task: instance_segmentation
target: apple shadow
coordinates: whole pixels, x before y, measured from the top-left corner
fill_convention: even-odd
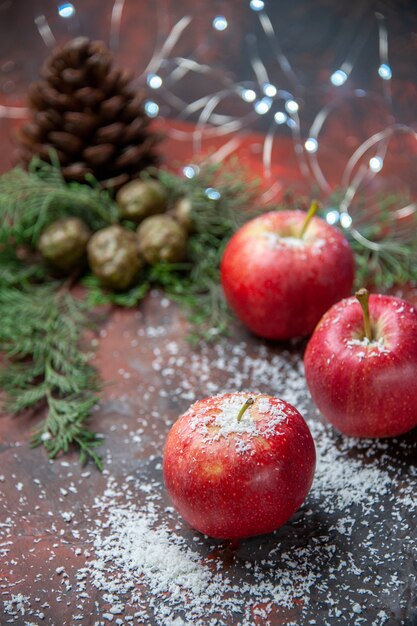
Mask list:
[[[349,448],[346,453],[349,458],[354,458],[358,460],[362,460],[365,464],[372,462],[378,462],[378,466],[382,469],[393,469],[399,471],[404,470],[417,465],[417,427],[410,431],[402,435],[390,438],[368,439],[349,438],[341,434],[338,435],[335,443],[343,446],[344,449]]]
[[[325,512],[318,510],[305,510],[302,506],[287,523],[272,533],[250,537],[239,540],[216,540],[205,536],[199,547],[202,558],[206,557],[208,564],[212,561],[216,561],[217,568],[238,578],[243,575],[244,578],[251,577],[254,569],[258,569],[264,573],[274,573],[278,567],[288,567],[288,563],[291,559],[290,555],[296,552],[310,552],[312,545],[320,545],[324,538],[328,539],[333,522]],[[342,543],[338,546],[340,550],[344,551]],[[325,565],[322,561],[321,566]]]

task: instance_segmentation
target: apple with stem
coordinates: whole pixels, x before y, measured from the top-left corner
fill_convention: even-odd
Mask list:
[[[164,482],[169,496],[180,515],[195,529],[214,538],[236,540],[242,538],[271,532],[285,523],[304,501],[312,483],[315,466],[315,447],[309,428],[300,413],[291,405],[283,400],[265,395],[240,392],[210,397],[197,402],[177,420],[169,432],[164,451],[163,466]]]
[[[286,340],[310,334],[326,310],[334,303],[351,294],[354,276],[354,257],[348,242],[342,232],[315,215],[318,208],[317,202],[313,202],[307,214],[302,211],[277,211],[264,214],[248,222],[236,232],[226,246],[221,263],[221,280],[227,302],[239,319],[256,335],[269,339]]]
[[[402,434],[417,426],[417,311],[411,304],[401,299],[385,295],[370,295],[366,289],[360,289],[354,297],[345,299],[335,305],[323,316],[308,343],[304,359],[306,380],[314,402],[324,417],[339,431],[350,436],[370,438],[390,437]]]

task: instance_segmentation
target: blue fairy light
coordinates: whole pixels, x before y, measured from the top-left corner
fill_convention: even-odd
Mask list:
[[[75,8],[72,3],[67,2],[58,6],[58,13],[61,17],[65,18],[69,18],[73,16],[75,12]]]

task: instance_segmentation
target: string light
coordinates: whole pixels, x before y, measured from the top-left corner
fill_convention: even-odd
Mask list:
[[[147,116],[151,118],[153,118],[157,116],[159,112],[159,107],[157,103],[153,101],[146,101],[144,105],[144,109]]]
[[[299,106],[297,102],[293,100],[287,100],[285,104],[285,106],[286,110],[290,113],[295,113],[299,110]]]
[[[305,175],[312,174],[322,189],[329,192],[330,188],[315,158],[307,159],[305,152],[312,154],[317,153],[319,146],[319,135],[326,119],[333,108],[332,103],[319,111],[304,145],[300,139],[300,123],[296,114],[299,110],[299,105],[290,92],[279,89],[271,83],[266,69],[255,48],[252,65],[256,82],[244,82],[231,86],[227,76],[224,81],[225,88],[217,94],[198,99],[188,104],[179,98],[172,99],[172,106],[180,110],[183,105],[186,110],[197,112],[203,106],[200,134],[203,134],[205,124],[213,123],[209,130],[211,136],[225,135],[244,125],[237,117],[234,121],[231,116],[221,116],[213,112],[219,102],[228,95],[235,93],[244,101],[252,104],[257,114],[264,115],[270,111],[277,95],[284,100],[284,111],[274,111],[274,122],[278,125],[286,124],[292,131],[295,151],[299,157],[300,166],[305,166]],[[269,17],[264,11],[266,3],[262,0],[250,0],[248,4],[251,10],[259,13],[258,17],[264,32],[274,51],[281,70],[291,78],[296,85],[303,87],[283,54]],[[192,22],[191,16],[184,16],[173,27],[160,51],[149,65],[149,69],[157,70],[164,60],[169,60],[172,51],[183,32]],[[379,24],[380,42],[379,64],[377,71],[384,84],[384,93],[389,95],[389,82],[392,77],[392,69],[388,62],[387,38],[384,24]],[[211,72],[212,68],[182,57],[177,64],[177,68],[168,75],[171,84],[179,80],[188,72],[206,74]],[[356,56],[352,53],[328,79],[336,88],[345,84],[352,70]],[[329,211],[326,218],[329,223],[337,221],[345,228],[351,228],[352,219],[347,211],[358,184],[344,204],[340,213],[334,209]],[[45,17],[40,16],[34,21],[46,45],[52,46],[55,42]],[[160,89],[164,80],[158,74],[145,72],[138,78],[145,79],[150,89]],[[355,152],[350,159],[345,172],[353,169],[355,163],[367,153],[369,138]],[[72,2],[59,3],[57,9],[60,17],[69,18],[76,12]],[[212,22],[212,27],[219,31],[225,31],[229,26],[228,21],[224,15],[216,15]],[[383,168],[383,158],[376,156],[369,159],[368,169],[376,174]],[[144,106],[146,114],[150,117],[156,117],[159,113],[159,104],[149,99]],[[342,97],[375,97],[377,96],[362,89],[355,89]],[[196,166],[188,165],[181,170],[186,178],[193,178],[197,173]],[[221,197],[217,189],[207,188],[205,193],[210,199],[217,200]],[[269,140],[271,152],[275,130],[272,126],[263,144]],[[2,109],[7,111],[6,117],[19,117],[8,112],[14,108],[0,106],[0,118]],[[236,149],[229,139],[224,145],[230,152]],[[115,0],[115,6],[122,7],[125,0]],[[188,133],[176,130],[176,137],[183,137]],[[168,89],[164,91],[164,97],[171,95]],[[227,124],[217,121],[222,118],[227,119]],[[254,85],[254,88],[241,87],[246,84]],[[267,166],[264,158],[264,173]],[[415,134],[413,129],[407,129]]]
[[[376,157],[372,157],[369,161],[369,167],[372,172],[377,173],[382,170],[383,164],[383,160],[381,157],[377,156]]]
[[[340,224],[342,227],[343,228],[347,229],[351,227],[352,223],[352,218],[347,212],[343,212],[340,216]]]
[[[147,75],[147,79],[146,79],[148,86],[152,88],[153,89],[158,89],[161,87],[163,82],[162,79],[159,75],[152,73],[151,73]]]
[[[227,19],[223,16],[216,16],[213,20],[212,24],[214,28],[218,31],[223,31],[227,29],[228,25]]]
[[[306,140],[304,145],[307,152],[312,153],[316,153],[318,149],[318,141],[314,138],[311,138],[311,137]]]
[[[292,132],[295,152],[304,176],[312,175],[322,190],[329,194],[331,188],[323,174],[316,158],[308,158],[306,153],[314,154],[318,151],[321,131],[328,116],[340,102],[349,97],[378,99],[377,95],[362,89],[353,89],[330,102],[319,111],[305,141],[300,140],[299,105],[292,94],[276,87],[271,81],[256,47],[256,37],[253,33],[252,38],[255,42],[252,52],[251,63],[255,82],[249,80],[233,85],[226,75],[223,81],[223,89],[217,93],[200,98],[188,104],[179,98],[172,105],[180,111],[183,103],[187,112],[202,110],[199,120],[200,124],[198,130],[200,143],[206,126],[210,137],[227,135],[236,129],[244,126],[244,118],[220,115],[213,112],[223,99],[233,94],[252,105],[257,114],[265,116],[271,109],[277,96],[284,102],[283,111],[273,111],[274,124],[288,126]],[[338,223],[342,228],[355,230],[351,215],[347,212],[362,179],[355,180],[349,185],[349,177],[355,164],[367,154],[376,141],[371,136],[357,148],[346,166],[343,176],[348,187],[347,192],[339,210],[331,208],[325,217],[329,224]],[[270,43],[282,71],[289,76],[296,86],[303,87],[280,49],[280,45],[268,16],[264,11],[265,4],[264,0],[249,0],[250,9],[259,13],[258,17],[264,32]],[[167,59],[180,35],[193,19],[185,15],[173,28],[168,38],[169,45],[164,45],[159,59],[155,59],[151,67],[155,70]],[[177,69],[168,76],[178,80],[188,72],[206,74],[214,71],[209,66],[196,63],[190,59],[181,59]],[[389,106],[389,81],[393,75],[384,45],[377,66],[378,75],[384,80],[384,93]],[[353,68],[354,55],[350,54],[349,58],[328,79],[336,88],[345,84]],[[271,125],[264,141],[263,156],[264,175],[270,176],[271,167],[270,158],[273,149],[274,133],[279,134]],[[372,157],[369,161],[369,169],[360,169],[366,181],[366,171],[378,172],[384,166],[381,157]],[[217,30],[226,30],[229,25],[225,16],[217,15],[211,25]],[[236,150],[240,142],[232,137],[218,151],[226,150],[228,154]],[[150,100],[145,106],[147,114],[154,117],[159,113],[159,106]],[[216,201],[222,196],[217,189],[206,188],[205,196]],[[193,178],[196,174],[193,165],[183,167],[183,173],[186,178]],[[368,248],[373,249],[374,243],[368,239]],[[197,143],[195,131],[192,135],[195,147]],[[176,131],[178,136],[187,136],[185,132]],[[156,89],[159,83],[149,78]],[[415,131],[407,127],[406,133]],[[365,246],[367,240],[361,235]],[[390,127],[381,132],[387,133]]]
[[[335,86],[342,86],[346,81],[348,76],[347,76],[346,72],[340,69],[339,69],[332,74],[330,78],[331,83]]]
[[[264,115],[265,114],[270,110],[272,103],[271,99],[267,97],[265,97],[255,103],[254,108],[256,112],[260,115]]]
[[[265,4],[263,0],[251,0],[249,4],[250,8],[254,11],[260,11],[263,9],[264,9]]]
[[[288,117],[287,114],[281,111],[279,111],[275,113],[274,118],[275,122],[279,125],[283,124],[287,121]]]
[[[241,98],[246,102],[251,103],[255,101],[256,99],[256,93],[254,90],[250,89],[243,89],[241,93]]]
[[[325,217],[326,220],[328,224],[333,225],[337,224],[339,222],[340,218],[340,214],[338,210],[334,209],[328,211]]]
[[[378,71],[379,76],[384,80],[390,80],[392,77],[392,71],[391,67],[387,64],[384,63],[379,66]]]
[[[209,188],[205,189],[205,194],[209,199],[214,200],[219,200],[221,197],[221,193],[217,190],[213,188]]]
[[[272,98],[276,96],[277,92],[277,88],[273,85],[270,83],[265,83],[263,86],[263,93],[267,96]]]
[[[191,179],[195,177],[199,172],[199,168],[198,166],[190,165],[186,165],[188,166],[184,166],[182,171],[185,177],[189,179]]]
[[[69,18],[73,16],[75,12],[75,8],[72,3],[64,3],[58,6],[58,13],[61,17],[65,18]]]

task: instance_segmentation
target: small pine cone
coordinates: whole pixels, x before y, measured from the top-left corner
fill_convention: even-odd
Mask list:
[[[116,200],[120,208],[121,217],[139,223],[146,217],[165,212],[167,201],[167,195],[163,187],[156,181],[149,181],[133,180],[122,187],[118,192],[116,196]]]
[[[81,219],[74,217],[61,219],[49,225],[42,233],[38,242],[38,249],[44,259],[50,263],[55,268],[68,273],[80,266],[85,259],[87,244],[91,234],[90,230],[87,226]]]
[[[149,264],[153,265],[161,261],[165,262],[174,263],[182,261],[186,257],[187,239],[187,234],[184,228],[170,215],[164,214],[146,218],[140,225],[137,231],[138,242],[140,251],[145,259]]]
[[[100,280],[103,285],[111,289],[121,291],[125,290],[133,285],[143,265],[139,252],[135,233],[118,225],[114,225],[98,231],[91,237],[87,248],[89,265],[92,271]]]
[[[44,64],[41,74],[42,78],[30,86],[28,94],[28,103],[32,119],[18,131],[18,159],[22,165],[27,166],[35,155],[50,163],[51,149],[56,151],[64,177],[68,180],[84,181],[87,174],[93,175],[103,187],[117,189],[130,180],[138,177],[141,170],[158,162],[154,147],[160,138],[148,128],[150,121],[143,110],[143,97],[129,86],[131,77],[128,71],[113,68],[113,58],[103,42],[90,40],[80,36],[54,51]]]

